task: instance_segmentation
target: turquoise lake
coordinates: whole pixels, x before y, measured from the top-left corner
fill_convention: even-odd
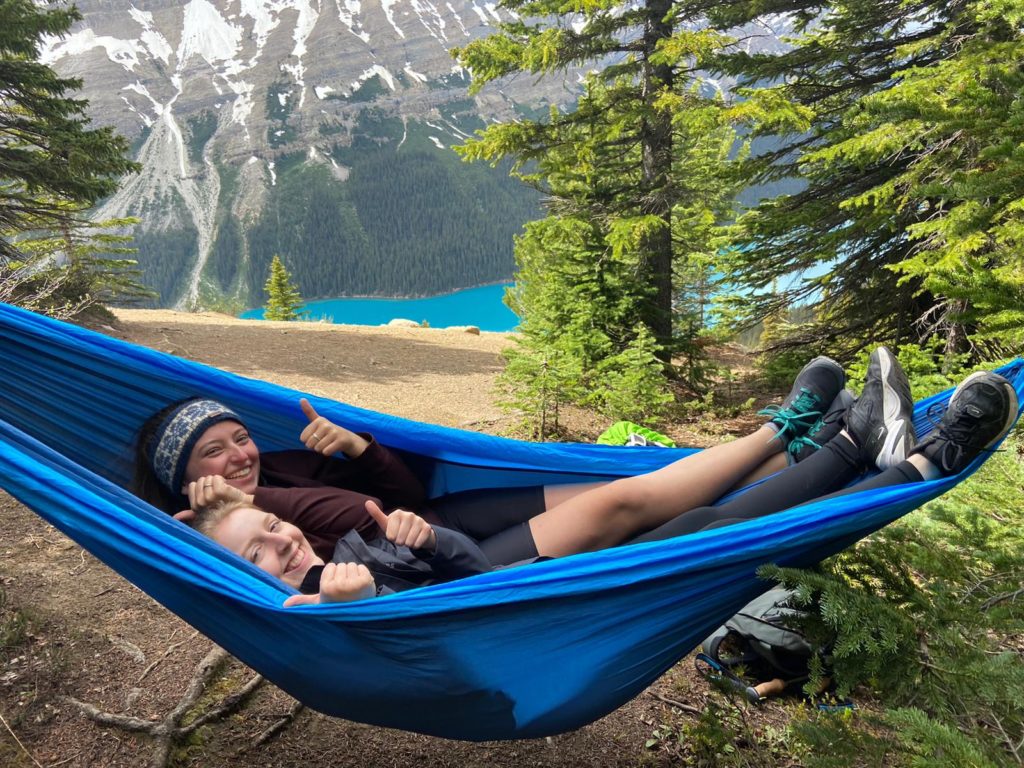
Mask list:
[[[345,298],[308,301],[303,310],[309,313],[304,319],[313,320],[326,320],[337,324],[382,325],[397,317],[419,322],[426,321],[432,328],[462,325],[473,325],[484,331],[504,332],[513,330],[519,323],[519,318],[503,304],[504,290],[510,283],[483,286],[425,298],[380,299],[376,298]],[[239,316],[248,319],[263,319],[263,308],[246,311]]]

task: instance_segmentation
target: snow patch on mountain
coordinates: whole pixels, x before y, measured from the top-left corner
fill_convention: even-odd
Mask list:
[[[263,0],[240,0],[240,13],[252,19],[253,26],[252,34],[255,38],[256,50],[248,65],[253,66],[259,58],[270,34],[277,26],[279,22],[276,6]]]
[[[225,77],[225,81],[237,98],[233,102],[231,122],[242,126],[247,137],[249,137],[248,124],[248,119],[253,109],[253,98],[254,84],[243,81],[230,81]]]
[[[394,7],[400,4],[401,0],[381,0],[381,6],[387,20],[391,26],[396,32],[400,38],[405,39],[405,34],[396,22],[394,12]]]
[[[473,2],[471,6],[473,10],[477,15],[484,26],[489,26],[491,22],[484,10],[480,6]]]
[[[169,65],[173,49],[165,38],[154,26],[154,21],[152,13],[139,10],[133,6],[129,10],[130,17],[143,28],[139,38],[153,57],[162,61],[165,66]]]
[[[197,258],[190,271],[185,292],[176,304],[177,308],[194,308],[198,303],[200,278],[210,252],[215,231],[220,179],[210,158],[205,156],[206,173],[187,176],[188,160],[182,133],[173,115],[172,104],[179,94],[175,94],[174,98],[160,109],[160,115],[137,157],[148,172],[129,177],[116,194],[106,201],[98,213],[99,220],[122,217],[144,210],[149,229],[158,231],[180,229],[182,212],[175,202],[180,201],[197,232]]]
[[[192,0],[185,6],[184,13],[182,36],[177,52],[178,72],[194,56],[201,58],[209,64],[214,65],[221,62],[233,62],[239,51],[243,31],[240,26],[230,24],[208,0]]]
[[[304,57],[307,52],[306,43],[319,18],[319,13],[307,2],[295,2],[292,7],[298,11],[298,19],[292,34],[295,45],[291,53],[296,59],[295,64],[282,63],[281,69],[291,74],[300,89],[298,108],[304,107],[306,94]]]
[[[146,87],[141,82],[137,81],[126,86],[122,90],[131,91],[149,100],[155,116],[158,117],[163,113],[163,106],[155,99],[151,95]],[[153,125],[153,119],[133,106],[132,108],[146,121],[147,126]],[[125,99],[130,105],[132,102]]]
[[[391,72],[379,64],[375,64],[364,71],[357,80],[352,82],[351,89],[353,92],[361,88],[364,82],[376,75],[380,77],[388,86],[392,91],[396,91],[395,79]]]
[[[429,81],[429,78],[424,74],[413,70],[410,62],[406,62],[403,71],[412,79],[419,82],[425,83]]]
[[[339,20],[344,24],[349,31],[365,43],[369,43],[371,37],[361,27],[361,23],[358,18],[361,11],[361,4],[359,0],[335,0]]]
[[[492,2],[485,2],[484,6],[488,12],[493,18],[496,21],[501,22],[502,20],[500,16],[497,11],[497,4]]]
[[[444,20],[437,8],[430,0],[409,0],[420,21],[431,36],[444,45],[448,44],[447,34],[445,32],[446,25]]]
[[[131,72],[138,66],[141,47],[136,40],[125,40],[109,36],[97,36],[92,29],[85,29],[61,39],[57,38],[47,38],[41,47],[39,59],[43,64],[51,65],[65,56],[75,56],[86,53],[97,47],[105,49],[108,59]]]
[[[462,19],[450,2],[446,2],[445,5],[452,17],[458,25],[463,35],[468,37],[471,36]]]

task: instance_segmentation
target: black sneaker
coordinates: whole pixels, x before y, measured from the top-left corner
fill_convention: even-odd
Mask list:
[[[1011,383],[1000,375],[989,372],[978,372],[969,376],[956,388],[936,428],[913,452],[921,454],[930,461],[945,475],[958,474],[983,451],[987,451],[1007,434],[1017,416],[1019,405],[1016,391]]]
[[[771,416],[770,422],[777,427],[778,436],[787,446],[794,437],[802,436],[825,412],[826,408],[845,386],[845,372],[837,362],[825,356],[819,356],[811,361],[800,370],[789,394],[781,406],[768,406],[757,413]]]
[[[859,399],[847,413],[845,421],[847,430],[860,450],[863,463],[885,469],[894,466],[905,460],[916,442],[916,434],[913,422],[913,403],[907,378],[895,356],[886,347],[879,347],[871,353],[864,389]]]
[[[789,464],[797,463],[811,455],[836,436],[844,427],[844,417],[847,410],[852,407],[856,400],[853,393],[844,388],[836,397],[826,411],[808,430],[806,434],[792,439],[787,448]]]

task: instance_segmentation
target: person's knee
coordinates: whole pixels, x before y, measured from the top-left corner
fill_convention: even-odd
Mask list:
[[[630,524],[636,522],[637,518],[652,510],[656,500],[653,493],[644,486],[638,484],[631,487],[618,488],[610,500],[609,510],[611,517],[621,520],[623,524]]]

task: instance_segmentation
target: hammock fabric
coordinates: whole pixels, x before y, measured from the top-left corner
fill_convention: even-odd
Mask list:
[[[537,737],[574,729],[606,714],[638,694],[765,586],[754,573],[762,563],[810,566],[947,490],[965,476],[850,495],[679,539],[580,555],[350,604],[280,608],[290,589],[128,493],[133,437],[146,417],[173,400],[200,393],[220,399],[244,415],[263,450],[294,448],[305,421],[298,406],[298,392],[227,373],[0,304],[0,358],[5,384],[0,395],[0,485],[119,573],[290,694],[321,712],[362,722],[453,738],[474,740]],[[686,455],[688,450],[527,443],[417,423],[311,397],[318,412],[351,428],[374,433],[380,442],[402,452],[424,479],[432,495],[470,488],[591,480],[643,473]],[[949,393],[919,403],[914,421],[921,433],[931,428],[924,411]],[[1024,396],[1024,361],[1002,369]]]

